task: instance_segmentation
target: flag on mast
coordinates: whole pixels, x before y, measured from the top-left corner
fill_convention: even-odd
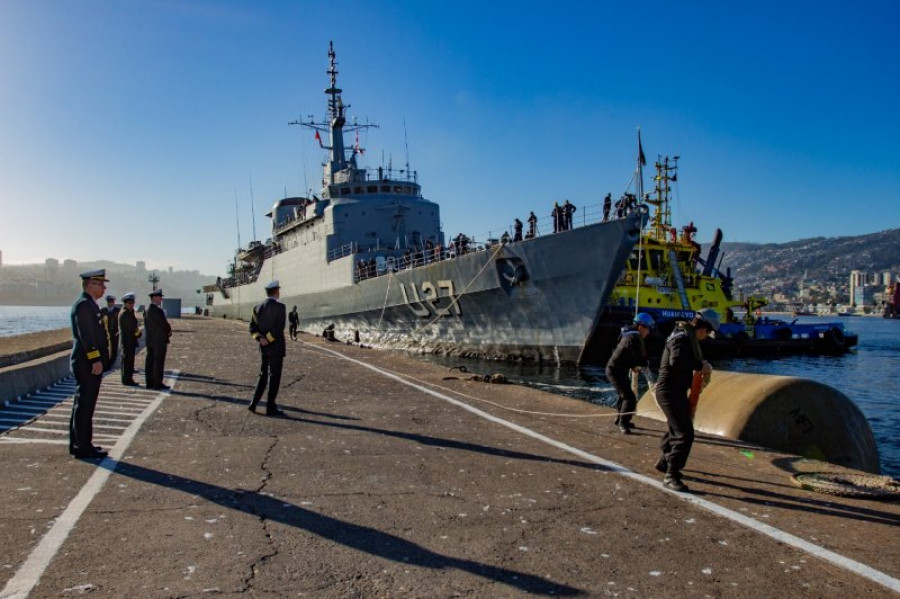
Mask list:
[[[315,138],[318,142],[320,147],[324,147],[319,133],[317,130],[315,133]]]
[[[640,128],[638,128],[638,132],[639,152],[638,160],[641,166],[646,166],[646,158],[643,150],[641,141]]]

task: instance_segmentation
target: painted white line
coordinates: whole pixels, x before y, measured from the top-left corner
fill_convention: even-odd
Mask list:
[[[135,420],[109,452],[109,456],[104,459],[75,497],[69,504],[14,575],[0,592],[0,599],[24,599],[31,592],[83,513],[94,498],[101,490],[143,424],[156,410],[169,393],[159,393],[153,403]],[[179,371],[174,371],[170,376],[169,385],[173,386],[177,379]]]
[[[900,592],[900,580],[878,570],[774,527],[760,522],[708,500],[693,495],[675,492],[665,488],[659,481],[633,471],[619,464],[594,455],[541,434],[525,427],[490,414],[463,402],[408,380],[397,374],[326,348],[313,345],[303,341],[308,347],[320,350],[363,367],[459,407],[489,421],[493,422],[577,456],[590,462],[603,466],[609,470],[640,483],[656,488],[686,502],[693,504],[787,545],[794,547],[888,588],[896,592]]]
[[[16,437],[0,437],[0,443],[7,443],[20,444],[33,443],[37,444],[41,443],[46,444],[64,445],[68,444],[68,440],[48,439],[36,439]]]

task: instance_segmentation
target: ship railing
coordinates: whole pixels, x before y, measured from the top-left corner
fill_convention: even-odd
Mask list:
[[[359,252],[358,244],[351,242],[351,243],[343,245],[328,252],[326,260],[330,262]]]

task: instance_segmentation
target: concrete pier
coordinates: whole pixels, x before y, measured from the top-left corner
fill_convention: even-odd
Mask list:
[[[73,460],[52,422],[61,418],[52,411],[0,436],[0,474],[5,482],[0,504],[0,597],[64,597],[87,593],[113,597],[251,596],[256,597],[513,597],[517,596],[736,597],[893,597],[900,593],[900,567],[896,547],[900,504],[821,496],[792,486],[789,475],[797,471],[841,471],[838,467],[711,436],[699,436],[685,474],[694,494],[677,494],[663,489],[654,466],[663,424],[639,417],[637,435],[623,436],[613,424],[612,410],[526,388],[469,381],[462,374],[402,356],[304,337],[289,344],[279,402],[287,417],[269,418],[246,410],[258,369],[258,354],[243,322],[188,318],[176,321],[168,359],[170,394],[119,386],[117,374],[105,379],[98,409],[110,457],[100,463]]]

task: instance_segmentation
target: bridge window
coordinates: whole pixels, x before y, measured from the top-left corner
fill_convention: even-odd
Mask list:
[[[387,193],[391,192],[390,191],[390,186],[384,185],[381,186],[381,191]]]
[[[351,191],[349,187],[342,187],[340,190],[340,194],[343,195],[349,195]]]
[[[367,192],[370,193],[377,193],[377,189],[378,189],[376,185],[369,185],[371,186],[367,186]]]
[[[363,191],[362,187],[354,187],[353,191],[355,194],[359,194],[363,193]]]

